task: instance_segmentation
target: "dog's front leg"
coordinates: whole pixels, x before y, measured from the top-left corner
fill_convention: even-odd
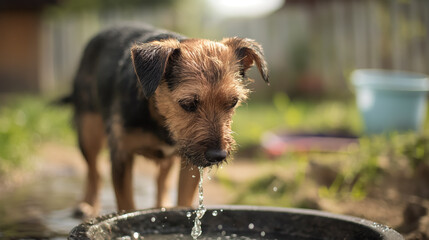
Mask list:
[[[135,206],[133,198],[132,170],[133,162],[133,155],[131,154],[120,152],[111,151],[112,173],[112,177],[116,198],[118,211],[121,210],[134,210]]]
[[[157,198],[156,207],[163,207],[167,206],[170,202],[168,194],[170,187],[170,183],[168,177],[172,166],[176,158],[173,156],[174,157],[169,157],[165,159],[159,160],[159,173],[157,179]]]
[[[194,197],[196,190],[200,177],[199,171],[197,167],[193,166],[189,166],[183,159],[181,162],[181,167],[179,179],[178,207],[179,206],[192,206],[193,200],[194,202]]]

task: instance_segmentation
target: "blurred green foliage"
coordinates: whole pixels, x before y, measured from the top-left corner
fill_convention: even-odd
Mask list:
[[[245,183],[240,184],[232,182],[229,185],[232,190],[237,194],[233,204],[261,205],[280,206],[297,206],[304,207],[301,200],[296,194],[301,190],[298,188],[305,186],[306,180],[306,171],[308,163],[308,159],[306,155],[300,154],[291,154],[283,159],[274,163],[272,162],[259,162],[261,165],[261,169],[268,167],[270,170],[258,177]],[[220,179],[223,179],[223,183],[227,181],[225,176],[220,175]],[[293,171],[288,171],[289,169],[293,169]],[[293,157],[293,161],[289,160]],[[266,165],[272,165],[269,167]]]
[[[292,101],[286,94],[279,92],[274,95],[271,102],[251,102],[238,108],[233,118],[233,128],[235,138],[240,148],[244,148],[256,145],[260,143],[260,138],[265,131],[281,131],[307,133],[322,133],[359,135],[362,131],[362,123],[355,102],[350,100],[346,101],[327,100],[321,101],[310,101],[300,100]]]
[[[404,148],[404,153],[410,160],[410,162],[413,168],[417,168],[420,164],[426,164],[428,163],[429,155],[429,136],[420,136],[420,137],[416,139],[414,143],[406,145]]]
[[[309,173],[309,165],[310,159],[327,164],[336,174],[332,183],[325,186],[318,186],[318,196],[324,198],[348,198],[359,200],[366,197],[370,188],[376,184],[392,171],[413,171],[421,164],[429,164],[429,135],[410,132],[406,133],[397,133],[393,132],[380,135],[367,136],[362,133],[362,122],[354,101],[328,101],[314,102],[297,100],[293,101],[286,95],[278,92],[273,98],[271,103],[250,103],[238,109],[234,119],[233,129],[240,149],[251,147],[259,144],[261,136],[265,131],[281,131],[307,133],[331,133],[348,134],[359,136],[358,143],[334,153],[321,153],[316,151],[300,153],[287,153],[274,161],[266,162],[266,158],[262,154],[254,157],[265,158],[264,161],[256,162],[262,166],[266,164],[272,165],[272,169],[294,169],[294,173],[289,173],[293,178],[285,178],[283,173],[277,170],[268,174],[245,183],[235,183],[224,176],[219,178],[224,185],[232,189],[242,189],[237,194],[235,204],[248,204],[302,207],[311,206],[305,198],[297,197],[297,192],[310,186],[316,186],[317,182],[311,182],[311,176],[306,180],[304,176]]]
[[[257,161],[261,169],[269,164],[272,171],[249,182],[233,182],[225,176],[220,176],[221,182],[227,187],[233,190],[236,195],[234,204],[251,204],[290,207],[315,207],[314,202],[308,200],[308,192],[318,192],[318,198],[333,198],[338,199],[361,200],[365,198],[373,187],[379,186],[390,176],[401,175],[412,176],[414,171],[422,164],[429,165],[429,138],[428,133],[423,134],[409,133],[393,133],[379,135],[363,136],[358,139],[358,143],[347,147],[339,152],[328,153],[314,152],[295,152],[287,153],[274,161]],[[310,161],[314,161],[327,167],[335,173],[333,182],[327,185],[320,184],[312,174]]]
[[[0,176],[9,171],[17,168],[26,166],[37,148],[43,141],[56,141],[66,143],[70,143],[74,141],[74,135],[71,124],[72,114],[71,108],[63,106],[53,106],[45,99],[39,97],[29,96],[17,96],[13,97],[8,97],[0,108]]]

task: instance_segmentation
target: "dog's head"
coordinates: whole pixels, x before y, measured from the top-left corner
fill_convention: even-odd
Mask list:
[[[255,63],[264,80],[268,83],[268,73],[261,46],[253,40],[237,38],[228,38],[218,42],[199,39],[190,39],[179,42],[175,39],[170,39],[135,45],[131,50],[132,60],[140,88],[146,98],[153,98],[158,111],[165,119],[165,123],[177,145],[179,154],[190,163],[197,166],[210,166],[220,163],[229,157],[235,145],[231,133],[232,116],[236,107],[246,99],[249,91],[245,86],[247,81],[246,72]]]

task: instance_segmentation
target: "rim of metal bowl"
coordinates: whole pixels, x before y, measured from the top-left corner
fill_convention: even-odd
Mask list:
[[[381,239],[396,240],[404,240],[403,236],[390,227],[368,220],[352,216],[336,214],[317,210],[277,207],[256,206],[238,205],[215,205],[213,206],[207,206],[207,211],[221,210],[226,211],[243,211],[260,212],[269,213],[267,212],[294,214],[305,216],[315,216],[321,218],[327,218],[351,223],[359,225],[363,227],[368,228],[380,235]],[[75,239],[92,239],[87,233],[95,231],[100,226],[123,220],[137,216],[144,215],[158,214],[168,212],[182,212],[194,211],[194,208],[173,207],[175,208],[160,208],[146,209],[129,212],[112,213],[88,220],[73,228],[70,232],[68,239],[74,240]]]

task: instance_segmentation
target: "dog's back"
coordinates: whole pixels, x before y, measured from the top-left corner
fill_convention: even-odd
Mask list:
[[[142,25],[142,26],[119,26],[103,31],[90,40],[85,49],[77,72],[74,81],[71,100],[75,109],[75,124],[77,129],[79,146],[88,166],[88,179],[83,201],[76,208],[75,215],[79,217],[95,216],[99,209],[99,194],[101,179],[96,162],[97,156],[103,145],[104,141],[108,136],[111,158],[118,158],[114,155],[120,151],[117,146],[122,131],[144,131],[157,139],[152,144],[159,144],[158,140],[167,145],[172,144],[169,132],[164,125],[152,117],[150,113],[150,104],[147,98],[141,97],[137,85],[137,77],[133,68],[130,49],[135,44],[170,38],[181,39],[185,38],[177,34]],[[117,164],[122,164],[122,160],[112,162],[114,183],[125,181],[127,186],[131,186],[131,175],[124,176],[122,167]],[[151,149],[146,149],[147,156],[159,156],[158,152]],[[126,194],[117,193],[118,196],[132,198]],[[130,141],[134,143],[135,139]]]
[[[136,26],[129,25],[110,28],[101,32],[91,39],[85,49],[76,75],[74,81],[73,95],[72,97],[77,115],[82,112],[95,112],[103,114],[105,118],[109,116],[114,97],[115,98],[138,96],[136,85],[137,83],[136,76],[132,67],[130,49],[133,44],[142,43],[169,38],[184,39],[184,37],[174,33],[161,30],[148,26],[142,25]],[[123,101],[134,101],[134,97]]]

